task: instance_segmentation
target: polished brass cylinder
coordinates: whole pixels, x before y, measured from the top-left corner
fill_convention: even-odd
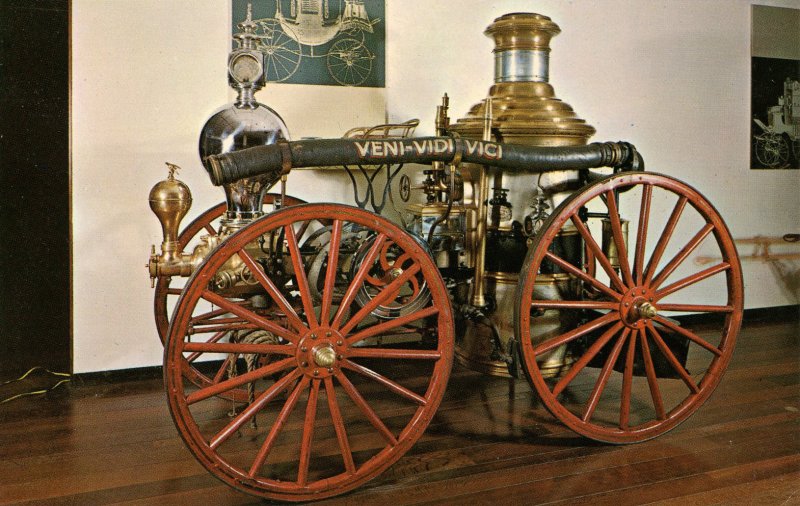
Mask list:
[[[162,253],[175,253],[178,248],[177,240],[180,223],[191,207],[192,197],[189,188],[182,182],[174,178],[175,169],[171,167],[168,178],[157,183],[151,190],[149,196],[150,207],[159,220],[163,231]]]
[[[618,247],[613,237],[613,232],[611,222],[609,219],[602,219],[602,249],[614,269],[620,269],[620,260]],[[629,224],[628,220],[621,220],[621,229],[625,250],[627,253],[627,247],[629,231]]]
[[[584,145],[595,132],[594,128],[581,119],[568,104],[556,98],[553,87],[549,83],[549,59],[551,39],[560,32],[560,28],[549,17],[532,13],[514,13],[499,17],[487,29],[485,34],[495,40],[495,83],[489,90],[493,112],[492,130],[496,141],[539,146],[565,146]],[[450,129],[472,140],[482,138],[485,102],[481,101],[471,108],[465,117],[458,120]]]
[[[549,80],[551,41],[561,30],[549,17],[533,13],[512,13],[496,18],[484,33],[494,40],[495,76],[486,99],[474,105],[463,118],[450,125],[449,130],[464,138],[490,140],[532,146],[583,146],[596,131],[576,114],[572,107],[557,98]],[[475,271],[471,301],[473,306],[483,307],[488,299],[496,302],[497,306],[488,316],[497,330],[503,353],[508,351],[508,344],[513,335],[515,293],[519,278],[526,273],[512,272],[502,273],[484,272],[483,257],[487,241],[486,204],[489,198],[488,176],[503,181],[503,174],[493,172],[489,175],[484,167],[465,164],[461,168],[466,183],[478,190],[469,206],[468,223],[476,225],[469,241],[474,249],[466,255]],[[505,363],[492,358],[492,330],[483,323],[468,322],[464,336],[456,347],[456,359],[469,368],[493,375],[509,375]],[[530,175],[553,191],[572,192],[578,182],[577,171],[558,171],[540,179],[538,174],[523,170],[506,170],[509,179]],[[532,335],[542,338],[570,325],[557,310],[550,310],[536,318]],[[569,287],[566,279],[557,275],[541,274],[537,278],[536,289],[544,297],[560,298]],[[555,376],[572,360],[569,356],[543,356],[540,366],[545,374]],[[487,117],[491,118],[490,137],[485,138]],[[528,187],[535,187],[535,180]]]

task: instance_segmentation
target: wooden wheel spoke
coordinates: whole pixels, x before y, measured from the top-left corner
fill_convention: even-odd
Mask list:
[[[378,373],[368,368],[349,360],[344,360],[343,366],[356,372],[380,384],[395,393],[419,405],[424,406],[427,402],[425,398],[421,396]]]
[[[359,347],[350,349],[348,353],[348,357],[377,358],[386,359],[409,360],[438,360],[442,355],[440,351],[436,350],[397,349],[395,348],[375,348]]]
[[[643,267],[645,249],[646,245],[653,186],[647,183],[643,188],[637,231],[637,235],[634,258],[634,277],[636,284],[641,284],[643,275],[644,265]]]
[[[730,264],[726,262],[721,263],[686,277],[667,286],[659,290],[655,295],[656,301],[673,293],[710,277],[716,274],[730,269]]]
[[[354,462],[346,431],[339,407],[333,382],[331,377],[326,377],[324,380],[329,409],[345,467],[347,473],[352,474],[356,473],[356,468]]]
[[[300,449],[300,455],[297,481],[300,486],[304,486],[307,482],[311,453],[311,449],[313,438],[317,407],[318,396],[320,387],[320,380],[313,380],[309,393],[303,427],[303,432]]]
[[[627,246],[622,233],[621,219],[617,208],[616,197],[612,189],[606,193],[606,204],[609,211],[609,218],[612,230],[612,236],[617,249],[620,266],[620,271],[622,272],[623,278],[627,286],[636,286],[631,273],[627,255]]]
[[[303,390],[308,387],[309,382],[309,378],[304,376],[292,392],[287,400],[278,416],[274,422],[266,438],[252,464],[248,474],[251,478],[255,476],[266,460],[279,434],[295,407]]]
[[[559,381],[554,387],[552,392],[554,396],[558,396],[571,382],[589,363],[610,340],[615,335],[621,330],[624,325],[622,322],[617,322],[592,344],[592,346],[582,355],[580,359],[573,364],[569,370]]]
[[[679,252],[664,268],[655,278],[650,285],[652,289],[657,289],[688,256],[707,236],[714,228],[713,224],[706,224]]]
[[[263,392],[225,427],[212,437],[209,442],[209,446],[213,449],[218,447],[237,431],[266,405],[282,392],[301,375],[300,371],[296,369],[283,377],[268,388]]]
[[[318,326],[312,297],[310,291],[304,264],[299,250],[298,241],[293,226],[291,224],[284,226],[285,237],[289,250],[295,278],[297,282],[297,289],[299,292],[308,324],[312,329]]]
[[[215,343],[217,342],[229,333],[225,331],[220,331],[210,338],[206,343]],[[197,351],[186,357],[186,360],[191,363],[203,354],[201,352]],[[184,351],[187,351],[186,347],[187,342],[184,346]]]
[[[222,362],[212,380],[212,384],[217,384],[221,381],[231,364],[235,363],[238,358],[238,354],[229,354]]]
[[[665,250],[668,243],[682,214],[684,208],[689,198],[682,194],[676,203],[648,264],[644,277],[643,284],[648,286]]]
[[[372,325],[357,333],[347,338],[346,342],[351,346],[367,338],[387,332],[397,328],[434,315],[439,313],[439,309],[434,306],[429,307],[401,317],[388,320],[377,325]],[[350,352],[357,350],[355,349]]]
[[[612,312],[595,319],[568,332],[542,343],[533,350],[534,356],[539,356],[574,340],[609,323],[619,320],[619,316],[617,312]]]
[[[658,384],[658,380],[655,371],[649,346],[647,342],[647,336],[644,329],[639,329],[640,340],[646,375],[656,415],[658,420],[665,420],[666,416],[662,398]]]
[[[228,317],[226,318],[217,318],[210,320],[200,320],[191,322],[193,333],[207,333],[209,328],[216,328],[224,326],[229,326],[233,329],[235,327],[244,327],[251,323],[243,318],[237,317]]]
[[[367,316],[379,306],[384,303],[389,302],[399,291],[402,286],[411,278],[419,272],[420,268],[419,264],[414,264],[412,267],[406,270],[398,277],[385,287],[353,316],[349,320],[341,329],[341,334],[347,334]]]
[[[201,296],[208,301],[234,314],[243,318],[257,326],[265,330],[296,344],[300,339],[298,335],[264,317],[209,290],[204,290]]]
[[[654,320],[661,325],[683,336],[717,356],[722,356],[722,351],[705,340],[701,338],[691,331],[680,326],[667,319],[657,315]]]
[[[588,422],[592,417],[607,383],[613,368],[624,344],[631,329],[625,328],[614,346],[605,363],[589,397],[582,419],[584,422]]]
[[[187,335],[192,335],[212,333],[251,330],[256,330],[260,328],[258,324],[245,322],[235,323],[229,322],[221,325],[192,327],[187,330]]]
[[[212,227],[210,223],[206,223],[203,228],[212,236],[216,236],[217,235],[217,231]]]
[[[358,292],[361,288],[365,278],[373,264],[377,255],[386,239],[385,233],[381,233],[374,239],[374,243],[369,250],[358,270],[356,274],[351,281],[344,295],[331,324],[332,327],[337,328],[341,320]]]
[[[302,333],[306,331],[307,327],[298,316],[294,309],[281,293],[277,286],[268,278],[260,267],[246,250],[242,249],[238,253],[239,256],[249,269],[252,274],[259,283],[266,291],[281,311],[285,314],[288,321],[297,331]]]
[[[676,312],[698,312],[721,313],[729,313],[734,311],[733,306],[728,305],[724,306],[716,305],[681,304],[658,304],[658,308],[659,312],[665,311]]]
[[[180,295],[183,293],[183,289],[177,288],[169,288],[166,290],[166,294],[169,295]]]
[[[579,309],[602,310],[616,310],[620,307],[618,302],[591,301],[593,300],[579,301],[557,300],[531,300],[531,308],[550,309]]]
[[[631,401],[631,394],[633,375],[634,360],[636,345],[637,332],[631,332],[628,341],[628,346],[624,371],[621,397],[619,426],[623,430],[627,430],[629,425]]]
[[[361,395],[354,386],[343,373],[339,372],[335,376],[346,392],[375,429],[379,432],[390,445],[396,446],[399,442]]]
[[[577,215],[573,214],[570,218],[594,256],[608,276],[612,283],[619,291],[623,293],[627,291],[624,284],[615,271],[608,258],[597,243],[585,225]]]
[[[700,390],[686,370],[680,363],[666,344],[652,323],[653,322],[647,322],[647,328],[661,352],[673,368],[694,394],[698,394]]]
[[[224,309],[218,309],[193,316],[189,321],[189,325],[207,325],[220,322],[222,320],[216,317],[224,315],[228,313],[228,311]]]
[[[270,354],[293,355],[296,349],[292,346],[277,344],[233,343],[192,342],[186,342],[183,347],[183,352],[214,353],[260,354]]]
[[[330,243],[329,242],[328,263],[323,289],[320,321],[322,325],[327,325],[330,319],[330,314],[336,278],[342,231],[342,220],[335,220],[332,227]]]
[[[192,404],[233,389],[237,387],[271,375],[289,368],[297,362],[293,356],[243,374],[200,389],[187,396],[186,399],[187,404]]]
[[[620,300],[622,295],[590,275],[584,272],[568,262],[549,251],[545,253],[545,257],[564,270],[591,284],[595,288],[616,300]]]

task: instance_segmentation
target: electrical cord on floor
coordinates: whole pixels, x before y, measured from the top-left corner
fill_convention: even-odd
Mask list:
[[[19,378],[0,383],[0,387],[16,382],[22,381],[35,371],[42,370],[54,376],[67,378],[59,380],[56,384],[49,388],[22,393],[0,400],[0,405],[22,397],[37,395],[42,395],[54,390],[62,384],[70,382],[71,374],[51,371],[40,366],[35,366],[29,370]]]

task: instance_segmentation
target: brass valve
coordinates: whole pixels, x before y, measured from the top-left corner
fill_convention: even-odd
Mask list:
[[[158,276],[185,275],[191,274],[191,268],[190,255],[184,255],[179,251],[178,234],[181,221],[189,211],[192,203],[192,197],[189,188],[182,182],[175,178],[175,172],[181,169],[176,165],[167,162],[169,173],[167,179],[158,182],[151,190],[149,196],[149,202],[151,209],[158,218],[162,228],[163,238],[160,255],[156,253],[155,246],[153,245],[148,266],[152,285]]]

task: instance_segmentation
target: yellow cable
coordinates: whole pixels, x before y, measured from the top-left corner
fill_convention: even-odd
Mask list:
[[[28,396],[45,394],[53,390],[62,384],[70,382],[70,379],[64,379],[59,381],[53,386],[47,389],[21,393],[2,400],[0,400],[0,405],[22,397]],[[32,373],[37,370],[42,370],[52,375],[63,377],[70,378],[72,374],[51,371],[40,366],[35,366],[29,370],[19,378],[10,380],[0,383],[0,386],[4,386],[16,382],[21,381],[28,377]]]

